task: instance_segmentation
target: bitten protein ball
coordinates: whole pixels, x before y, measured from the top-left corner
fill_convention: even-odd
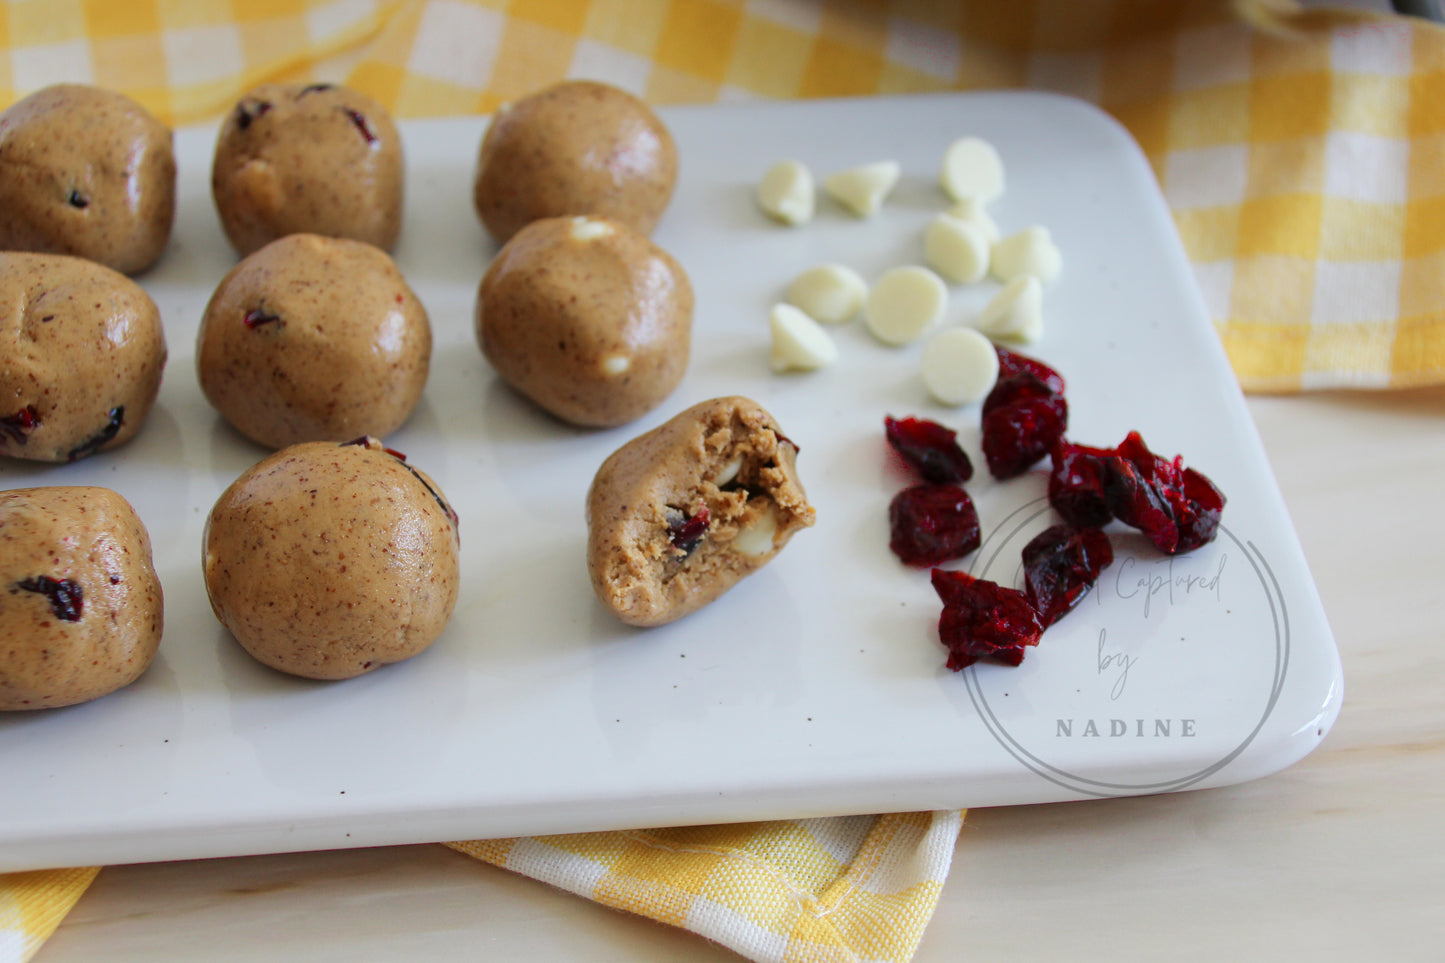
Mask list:
[[[125,499],[109,489],[94,487],[23,488],[0,492],[0,711],[58,707],[95,699],[132,683],[146,670],[157,650],[163,630],[163,595],[153,566],[150,541],[145,527]]]
[[[331,84],[261,85],[243,97],[221,127],[212,168],[212,192],[223,228],[238,253],[245,257],[275,239],[294,233],[311,233],[363,241],[390,252],[397,240],[402,223],[404,159],[400,137],[391,116],[378,104],[359,92]]]
[[[815,515],[796,471],[797,446],[782,433],[773,417],[756,403],[744,397],[726,397],[700,403],[616,450],[600,467],[587,494],[586,515],[588,528],[587,565],[597,599],[622,622],[642,627],[669,623],[709,604],[773,559],[797,531],[814,524]]]
[[[124,444],[138,432],[157,396],[167,355],[161,319],[155,303],[137,284],[116,271],[82,258],[43,254],[5,253],[0,254],[0,455],[36,461],[70,462]]]
[[[137,103],[118,93],[84,85],[62,84],[40,90],[0,113],[0,249],[72,255],[92,260],[129,275],[147,269],[161,256],[173,227],[176,192],[176,168],[171,131]]]
[[[221,496],[208,517],[204,540],[204,579],[214,614],[252,656],[271,667],[297,676],[332,680],[349,678],[421,653],[442,633],[458,598],[458,521],[436,483],[369,436],[347,443],[316,442],[279,450],[240,476]]]
[[[646,235],[651,233],[668,205],[676,183],[678,164],[676,146],[669,131],[646,104],[619,88],[590,81],[568,81],[547,88],[497,111],[483,139],[474,184],[474,204],[484,227],[498,243],[504,243],[525,225],[537,219],[569,215],[588,215],[619,221]]]
[[[482,351],[503,380],[551,414],[574,424],[591,427],[624,425],[652,409],[673,391],[684,376],[689,358],[693,297],[692,287],[680,264],[648,238],[617,222],[583,216],[535,220],[508,242],[488,268],[480,287],[475,320]]]
[[[198,333],[197,366],[203,394],[238,431],[261,444],[277,448],[305,441],[343,440],[365,434],[384,436],[406,422],[420,397],[428,375],[432,336],[426,312],[388,255],[373,245],[298,233],[275,241],[241,261],[222,281],[209,302]]]

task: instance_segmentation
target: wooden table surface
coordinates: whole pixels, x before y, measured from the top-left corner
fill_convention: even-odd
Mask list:
[[[1433,959],[1445,954],[1445,832],[1438,827],[1445,804],[1445,515],[1445,388],[1388,393],[1333,393],[1251,399],[1250,404],[1324,601],[1345,664],[1345,704],[1339,720],[1318,751],[1293,767],[1263,780],[1228,788],[1150,797],[970,811],[939,908],[915,959],[919,963],[1009,959],[1133,960],[1306,959]],[[739,957],[692,934],[609,910],[434,845],[106,868],[37,961],[414,960],[487,959],[719,963]]]

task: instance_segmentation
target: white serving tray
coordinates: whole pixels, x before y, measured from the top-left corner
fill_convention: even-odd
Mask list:
[[[387,440],[440,482],[462,519],[462,596],[447,632],[425,655],[342,684],[288,678],[252,662],[211,616],[199,567],[204,517],[226,484],[266,453],[232,432],[204,402],[194,377],[193,340],[206,299],[233,261],[207,192],[214,128],[179,132],[180,215],[164,261],[141,281],[162,308],[171,354],[161,398],[140,436],[124,449],[66,467],[0,461],[0,487],[101,483],[126,495],[149,527],[166,596],[166,632],[155,664],[133,687],[82,707],[0,715],[0,869],[183,858],[631,827],[1051,801],[1223,785],[1259,777],[1295,762],[1319,743],[1341,706],[1339,658],[1286,511],[1146,161],[1123,130],[1095,108],[1047,94],[998,93],[670,109],[663,112],[680,145],[683,179],[656,237],[690,272],[697,294],[693,363],[679,391],[637,424],[606,432],[575,431],[540,414],[497,382],[474,344],[472,314],[476,287],[492,251],[470,209],[470,182],[483,119],[404,123],[409,202],[398,262],[429,310],[436,340],[430,383],[412,422]],[[901,567],[887,550],[887,502],[909,479],[885,449],[883,415],[928,415],[956,428],[980,470],[972,484],[987,542],[959,566],[1016,585],[1020,546],[1046,523],[1043,468],[1004,485],[990,481],[979,457],[977,406],[947,411],[928,402],[917,376],[919,346],[885,348],[856,324],[836,330],[841,362],[815,374],[778,377],[769,372],[767,311],[796,271],[827,260],[851,264],[867,277],[922,258],[921,228],[946,203],[935,180],[946,144],[965,133],[991,139],[1007,164],[1008,192],[990,208],[1005,231],[1047,224],[1065,255],[1064,274],[1045,292],[1046,338],[1031,349],[1067,377],[1073,439],[1113,445],[1130,429],[1209,474],[1230,497],[1220,539],[1191,556],[1165,561],[1136,536],[1120,533],[1117,561],[1083,605],[1050,631],[1021,667],[946,671],[927,572]],[[593,601],[584,566],[583,496],[596,466],[618,445],[696,401],[733,392],[757,398],[801,445],[800,470],[819,518],[768,567],[707,609],[671,626],[642,632],[619,625]],[[903,179],[879,216],[860,222],[822,199],[814,222],[793,230],[769,223],[752,205],[751,188],[770,163],[795,156],[819,174],[889,156],[902,162]],[[954,291],[947,324],[965,322],[996,288],[988,283]]]

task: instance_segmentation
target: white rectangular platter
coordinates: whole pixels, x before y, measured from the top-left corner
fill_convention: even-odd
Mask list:
[[[236,259],[222,236],[207,189],[214,128],[179,132],[180,204],[175,234],[160,266],[141,279],[164,316],[171,356],[159,402],[139,438],[120,450],[65,467],[0,461],[0,487],[101,483],[128,497],[150,529],[166,598],[166,630],[158,659],[134,686],[82,707],[0,716],[0,869],[170,859],[614,828],[1052,801],[1224,785],[1262,776],[1300,759],[1324,737],[1341,704],[1339,657],[1283,504],[1147,163],[1122,128],[1090,106],[1045,94],[1005,93],[687,108],[664,111],[682,154],[682,181],[656,237],[689,271],[698,297],[690,372],[674,396],[634,425],[607,431],[576,431],[539,413],[497,381],[474,343],[472,307],[492,247],[471,212],[470,183],[484,119],[404,123],[409,199],[398,263],[428,309],[437,344],[422,405],[388,443],[436,478],[462,518],[462,596],[446,633],[422,656],[345,683],[292,679],[254,663],[210,614],[199,566],[204,519],[223,488],[267,452],[239,438],[205,403],[194,376],[194,337],[207,297]],[[840,362],[812,375],[770,374],[767,312],[795,273],[820,262],[848,263],[867,277],[922,258],[922,228],[946,203],[936,178],[945,146],[966,133],[992,140],[1005,161],[1009,189],[990,209],[1005,233],[1045,224],[1064,253],[1064,273],[1045,292],[1046,335],[1030,349],[1067,378],[1073,440],[1113,446],[1131,429],[1211,476],[1230,498],[1217,542],[1171,561],[1125,530],[1116,531],[1117,560],[1078,609],[1050,630],[1021,666],[946,671],[927,571],[902,567],[888,551],[887,504],[911,480],[884,445],[883,415],[923,415],[955,427],[979,469],[971,484],[986,538],[982,550],[953,566],[1019,585],[1018,549],[1051,521],[1043,501],[1047,463],[1006,484],[992,481],[981,463],[977,406],[949,410],[930,403],[917,375],[920,346],[884,347],[857,323],[835,330]],[[801,449],[799,467],[819,517],[769,566],[703,612],[646,632],[619,625],[593,600],[584,565],[583,497],[595,469],[615,447],[695,402],[724,394],[748,394],[770,409]],[[772,162],[796,156],[818,173],[895,157],[904,175],[880,215],[859,221],[822,199],[814,222],[791,230],[766,221],[752,203],[752,186]],[[955,288],[944,324],[968,323],[997,286]]]

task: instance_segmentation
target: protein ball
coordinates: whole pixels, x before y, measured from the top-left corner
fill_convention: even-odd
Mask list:
[[[247,257],[227,274],[211,298],[200,325],[196,351],[198,375],[205,397],[238,431],[257,442],[275,448],[306,441],[347,439],[365,434],[384,436],[402,425],[413,411],[427,381],[432,341],[427,314],[388,254],[362,242],[298,233],[276,241]]]
[[[68,462],[124,444],[138,432],[157,396],[167,355],[160,313],[151,298],[127,276],[89,260],[58,255],[0,253],[0,454],[33,461]]]
[[[153,564],[148,532],[127,501],[112,490],[95,487],[46,487],[0,491],[0,710],[27,710],[70,705],[98,698],[132,683],[145,671],[156,653],[163,630],[163,595]]]
[[[293,233],[310,233],[362,241],[388,251],[395,246],[402,223],[404,159],[400,137],[392,119],[382,106],[354,89],[326,84],[260,85],[244,96],[223,123],[215,150],[211,188],[223,228],[238,253],[244,257],[276,239]]]
[[[175,214],[176,170],[171,131],[137,103],[118,93],[84,85],[62,84],[41,89],[0,113],[0,249],[81,256],[130,275],[154,265],[168,242]]]
[[[684,376],[689,358],[693,299],[692,287],[680,264],[647,237],[618,222],[583,216],[535,220],[508,242],[490,265],[480,285],[476,313],[477,336],[483,353],[503,380],[549,413],[573,424],[591,427],[610,427],[628,423],[654,408],[674,390]]]
[[[815,514],[796,472],[797,446],[782,433],[773,417],[755,402],[743,397],[725,397],[697,404],[615,451],[599,468],[588,493],[586,512],[588,531],[587,566],[596,596],[604,606],[626,624],[651,627],[670,622],[706,606],[775,557],[798,530],[813,525]]]
[[[434,482],[372,437],[346,443],[317,442],[293,446],[276,452],[240,476],[221,496],[208,517],[204,539],[204,577],[211,606],[217,618],[257,661],[292,675],[329,680],[349,678],[420,654],[442,633],[458,598],[458,520]]]
[[[482,141],[474,183],[474,206],[485,228],[498,243],[505,243],[525,225],[537,219],[569,215],[588,215],[623,222],[642,234],[651,234],[668,205],[676,183],[678,164],[676,147],[669,131],[646,104],[619,88],[591,81],[568,81],[546,88],[496,112]]]

